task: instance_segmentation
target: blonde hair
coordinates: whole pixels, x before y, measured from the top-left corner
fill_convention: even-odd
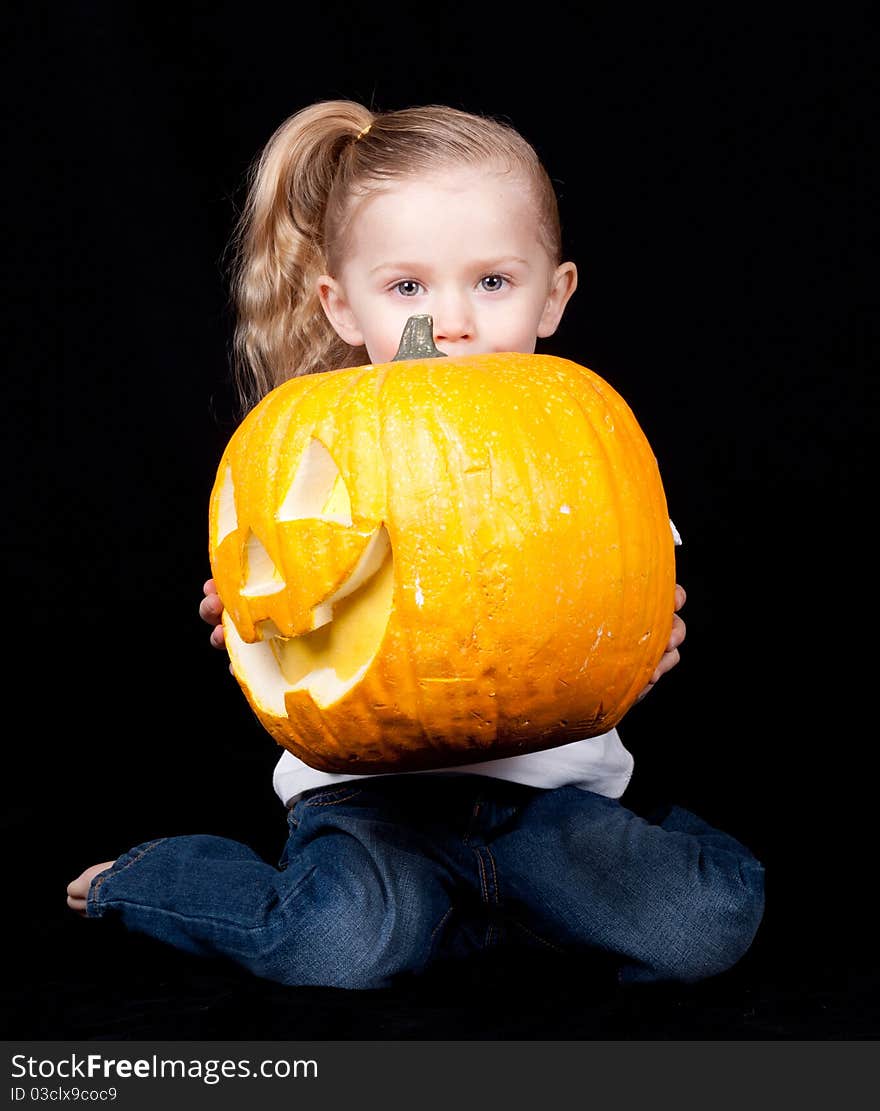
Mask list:
[[[534,148],[513,128],[498,120],[435,104],[375,114],[356,101],[328,100],[308,106],[288,118],[274,133],[249,171],[247,197],[232,239],[232,292],[236,316],[233,369],[243,412],[273,388],[291,377],[339,367],[368,363],[366,348],[349,346],[340,339],[325,316],[317,293],[316,278],[323,273],[333,273],[344,251],[346,219],[352,198],[366,195],[390,181],[439,170],[445,166],[494,163],[523,174],[534,190],[542,236],[554,263],[561,262],[561,234],[555,190]]]

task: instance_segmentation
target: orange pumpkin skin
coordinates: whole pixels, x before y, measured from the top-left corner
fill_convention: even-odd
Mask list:
[[[220,462],[210,504],[209,556],[224,611],[224,628],[233,671],[257,717],[276,741],[312,767],[327,771],[375,773],[447,766],[525,753],[606,732],[620,721],[651,677],[667,645],[674,611],[674,544],[662,482],[652,449],[625,400],[606,382],[584,366],[552,356],[507,353],[391,362],[291,379],[268,394],[233,433]]]

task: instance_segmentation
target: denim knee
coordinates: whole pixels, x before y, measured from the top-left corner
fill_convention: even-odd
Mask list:
[[[324,873],[313,873],[314,883],[298,888],[297,897],[277,907],[258,946],[240,958],[257,976],[290,986],[322,986],[356,990],[385,988],[402,972],[419,972],[429,961],[431,936],[420,928],[420,917],[398,903],[369,875],[356,878],[346,874],[343,882]]]
[[[704,897],[693,897],[680,907],[675,928],[676,916],[669,916],[667,930],[654,934],[641,963],[621,966],[619,978],[622,983],[660,981],[697,982],[727,971],[739,962],[752,945],[763,917],[765,904],[763,867],[756,859],[740,862],[737,879],[732,878],[720,891],[717,885],[704,893]]]

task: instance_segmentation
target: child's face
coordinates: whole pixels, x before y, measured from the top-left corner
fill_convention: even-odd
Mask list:
[[[319,279],[319,293],[329,319],[344,341],[354,346],[365,345],[372,363],[389,362],[396,354],[406,319],[415,314],[429,314],[433,317],[435,345],[448,356],[510,351],[533,353],[537,337],[552,336],[576,284],[576,270],[572,262],[556,267],[541,239],[536,207],[523,179],[488,168],[448,168],[435,176],[399,181],[355,204],[348,230],[347,249],[336,274]]]

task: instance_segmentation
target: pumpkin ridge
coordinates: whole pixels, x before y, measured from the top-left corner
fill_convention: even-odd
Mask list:
[[[650,622],[650,633],[654,635],[653,653],[647,656],[645,675],[634,673],[625,697],[634,698],[649,679],[663,655],[671,629],[674,610],[674,550],[666,500],[657,460],[649,441],[626,400],[615,391],[612,399],[620,414],[615,419],[615,426],[624,444],[631,445],[623,454],[634,485],[645,480],[643,476],[650,475],[657,491],[650,504],[658,510],[657,535],[663,537],[665,542],[662,548],[653,543],[646,558],[646,575],[660,579],[664,572],[663,564],[671,557],[671,574],[667,573],[669,593],[667,601],[659,590],[654,593],[654,611],[643,616]],[[648,538],[654,533],[648,521],[642,521],[642,541],[644,548],[648,550]]]
[[[634,699],[649,680],[665,651],[672,625],[674,610],[674,546],[665,495],[659,473],[659,465],[648,440],[626,400],[618,394],[617,405],[625,411],[626,419],[616,422],[622,430],[622,438],[632,443],[641,456],[641,470],[656,476],[657,494],[650,504],[656,505],[658,498],[662,500],[662,521],[658,522],[658,534],[665,537],[666,560],[671,552],[672,574],[668,576],[669,594],[665,609],[662,604],[663,592],[655,591],[653,612],[645,614],[646,621],[650,621],[650,633],[653,637],[653,653],[648,656],[644,675],[633,674],[632,681],[626,693],[627,699]],[[660,580],[664,575],[664,550],[652,542],[647,559],[646,576]],[[643,522],[643,544],[647,550],[652,531],[648,522]],[[669,532],[665,533],[663,526],[669,524]]]
[[[613,463],[603,440],[598,437],[601,449],[608,463],[608,481],[615,494],[616,518],[618,522],[628,519],[625,514],[625,499],[621,499],[619,474],[626,473],[626,486],[638,486],[646,466],[656,469],[656,461],[645,436],[630,406],[612,385],[588,369],[573,364],[581,377],[611,412],[615,434],[621,445],[619,456]],[[619,701],[626,705],[633,701],[653,673],[668,639],[668,635],[662,639],[662,650],[655,637],[653,666],[644,670],[635,670]],[[630,546],[619,533],[618,540],[622,563],[622,588],[620,594],[620,612],[623,617],[627,613],[631,588],[629,569]],[[658,591],[658,607],[652,614],[643,616],[651,622],[651,633],[658,625],[661,614]],[[659,553],[653,551],[649,573],[659,573]],[[649,521],[639,521],[643,539],[649,528]],[[669,599],[670,629],[673,602]],[[658,475],[658,488],[662,495],[662,484]],[[578,397],[573,393],[575,401],[580,403]]]
[[[432,406],[429,412],[430,424],[442,434],[431,438],[442,447],[442,460],[452,498],[463,511],[461,555],[469,590],[467,598],[477,598],[486,594],[486,570],[480,558],[480,552],[473,542],[476,528],[473,512],[472,497],[465,478],[465,470],[451,454],[459,444],[458,430],[445,420],[440,406]],[[485,723],[491,732],[480,739],[478,750],[483,752],[497,739],[499,728],[499,714],[496,696],[491,705],[494,712],[490,715],[471,708],[467,714],[476,721]],[[470,637],[477,663],[477,677],[484,673],[486,648],[479,621],[469,620]],[[455,677],[462,680],[461,689],[466,691],[471,684],[471,675]],[[484,473],[486,468],[479,468],[469,472],[475,475]],[[459,605],[464,605],[464,599],[460,599]],[[484,710],[489,708],[483,703]]]
[[[621,567],[622,587],[619,593],[617,612],[614,616],[619,628],[624,628],[624,619],[626,612],[627,581],[623,538],[620,531],[621,511],[624,501],[621,497],[617,470],[594,415],[589,410],[583,398],[571,387],[570,380],[563,383],[563,389],[581,413],[585,428],[592,437],[592,443],[603,460],[607,487],[611,492],[611,500],[615,511],[614,520],[617,542],[616,548],[623,562]],[[598,398],[603,407],[607,407],[607,399],[603,390],[597,388],[591,372],[586,378],[586,384],[594,395]],[[590,649],[590,657],[596,648],[600,648],[600,640],[598,636]]]
[[[461,467],[452,455],[459,438],[457,430],[443,418],[442,408],[432,400],[426,403],[422,412],[426,434],[435,452],[443,473],[443,489],[449,499],[462,513],[458,550],[458,572],[456,576],[461,581],[461,593],[455,600],[456,611],[465,612],[466,602],[471,602],[475,593],[479,590],[480,567],[472,539],[473,535],[467,493],[462,483]],[[454,675],[443,677],[455,680],[446,688],[461,717],[466,716],[459,704],[462,694],[466,694],[470,685],[471,675],[462,675],[457,663],[447,660],[447,666],[454,664]],[[444,365],[430,367],[432,384],[441,396],[450,374],[457,378],[459,372],[454,366]],[[482,656],[482,651],[477,627],[468,619],[468,636],[479,666]],[[432,751],[442,754],[447,740],[440,734],[428,735]],[[421,680],[431,676],[422,676],[419,680],[420,712],[423,706],[428,689]],[[453,553],[447,551],[447,559],[455,559]],[[468,615],[473,610],[468,606]],[[457,520],[454,514],[450,520]]]
[[[383,462],[384,500],[386,507],[391,507],[396,461],[396,444],[392,442],[392,423],[389,419],[390,404],[388,399],[390,387],[396,385],[404,375],[408,362],[399,361],[385,364],[377,369],[376,405],[378,418],[377,422],[380,452]],[[412,693],[421,739],[421,748],[430,747],[425,721],[423,692],[418,680],[417,669],[417,655],[414,642],[415,632],[404,623],[402,638],[405,644],[406,680]],[[401,587],[395,567],[394,590],[392,600],[392,614],[402,606],[400,595]],[[396,531],[390,529],[392,556],[395,550]]]

